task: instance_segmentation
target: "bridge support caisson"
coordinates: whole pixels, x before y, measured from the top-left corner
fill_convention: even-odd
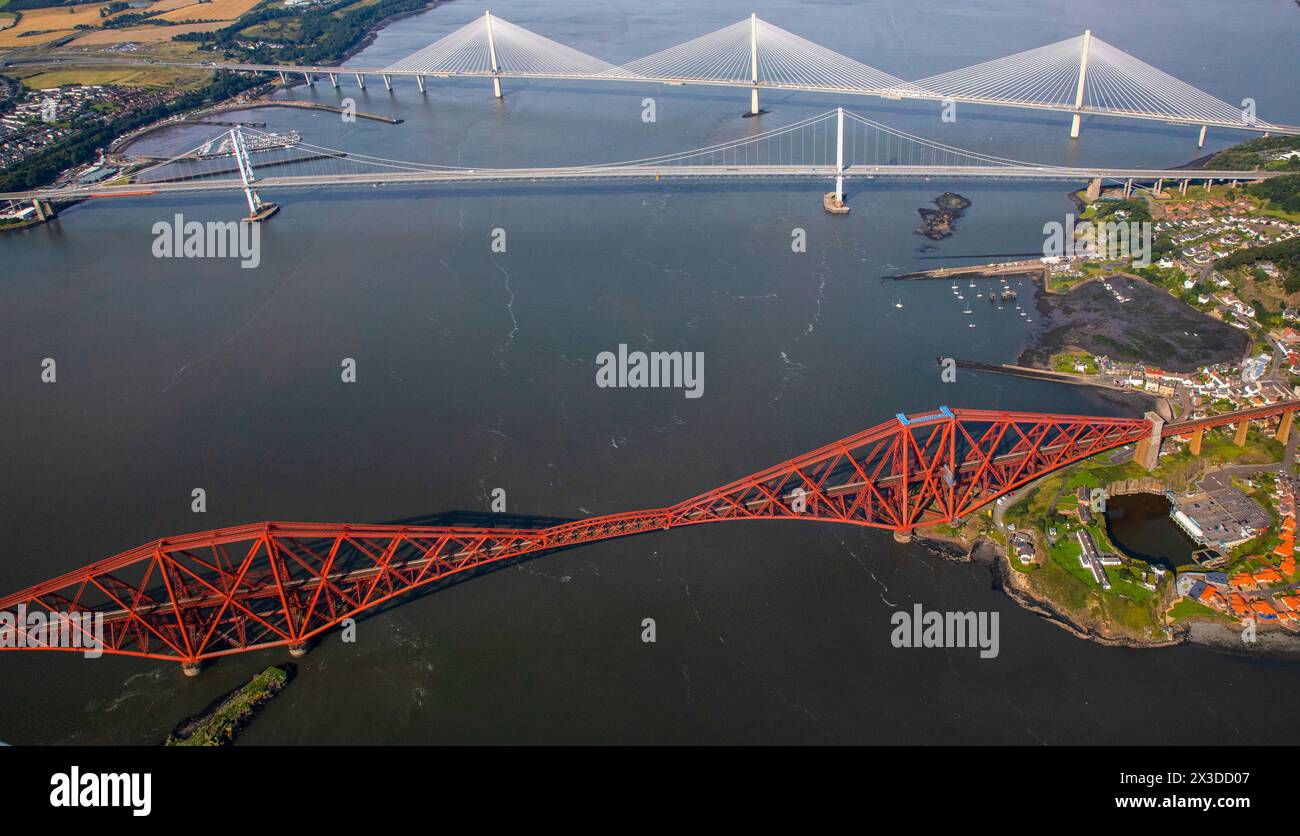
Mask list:
[[[1083,106],[1089,53],[1091,41],[1091,30],[1086,30],[1083,36],[1079,71],[1078,75],[1075,100],[1071,126],[1070,137],[1076,139],[1080,136],[1081,120],[1081,110]]]
[[[1146,470],[1152,470],[1157,466],[1164,424],[1164,419],[1157,413],[1153,411],[1147,411],[1144,416],[1150,426],[1149,434],[1138,442],[1134,457],[1136,462]]]
[[[196,660],[191,661],[185,661],[181,663],[182,673],[187,677],[197,677],[201,671],[201,663]]]
[[[897,530],[893,531],[893,538],[897,543],[904,544],[910,543],[913,539],[914,529],[906,529],[904,530]]]
[[[305,656],[309,649],[308,643],[304,642],[288,645],[288,651],[290,656],[295,659],[301,658]]]

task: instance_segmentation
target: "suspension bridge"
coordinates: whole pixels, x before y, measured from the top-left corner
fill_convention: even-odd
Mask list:
[[[1147,183],[1158,194],[1169,179],[1185,193],[1190,184],[1263,179],[1280,175],[1280,171],[1162,170],[1041,165],[957,148],[898,130],[839,108],[773,130],[686,151],[626,161],[554,167],[514,168],[470,167],[391,159],[316,145],[291,136],[235,126],[223,135],[171,158],[153,162],[113,184],[77,184],[20,192],[0,193],[0,198],[41,204],[92,198],[141,197],[212,191],[244,191],[251,221],[266,218],[275,206],[262,200],[262,189],[532,182],[597,180],[647,183],[667,180],[738,179],[823,180],[834,185],[827,197],[843,204],[845,179],[926,178],[1090,181],[1096,189],[1104,182],[1123,183],[1125,195]]]
[[[1067,465],[1128,444],[1136,444],[1136,462],[1154,467],[1163,437],[1188,437],[1195,453],[1209,427],[1236,425],[1236,444],[1244,444],[1249,423],[1279,419],[1276,435],[1285,445],[1299,401],[1286,402],[1168,425],[1153,411],[1139,419],[960,409],[905,415],[668,507],[606,515],[539,528],[470,527],[264,522],[156,540],[0,599],[0,625],[11,625],[0,649],[82,651],[65,645],[15,641],[17,631],[25,631],[18,613],[40,613],[46,618],[77,614],[74,625],[88,624],[87,615],[102,617],[104,653],[180,662],[186,674],[197,674],[203,660],[280,645],[296,656],[305,653],[310,642],[341,623],[440,582],[472,576],[476,571],[582,544],[706,523],[751,520],[799,520],[849,524],[890,531],[906,540],[916,528],[958,522],[1005,495]]]
[[[819,45],[751,14],[751,18],[618,66],[486,13],[426,47],[385,67],[291,65],[158,59],[38,58],[27,62],[141,64],[279,74],[282,80],[301,76],[309,86],[326,77],[335,88],[350,78],[363,89],[368,77],[379,77],[390,92],[397,78],[413,79],[422,94],[429,79],[490,78],[494,96],[502,97],[502,79],[600,81],[749,88],[751,114],[760,114],[760,91],[787,91],[974,104],[1070,114],[1070,137],[1078,137],[1083,116],[1144,120],[1199,127],[1198,147],[1203,146],[1207,127],[1300,135],[1300,127],[1259,121],[1248,99],[1237,106],[1176,78],[1085,31],[1082,35],[967,67],[909,81]]]

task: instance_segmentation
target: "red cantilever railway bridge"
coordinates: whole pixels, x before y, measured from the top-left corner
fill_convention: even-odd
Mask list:
[[[607,515],[535,529],[265,522],[160,539],[0,599],[0,612],[103,613],[105,653],[179,661],[192,673],[202,660],[277,645],[302,653],[309,641],[351,618],[421,588],[482,567],[576,545],[681,526],[723,521],[792,519],[847,523],[906,533],[918,527],[956,520],[1060,467],[1127,444],[1195,433],[1210,427],[1281,417],[1284,435],[1300,401],[1289,401],[1199,420],[1166,424],[1147,418],[1099,417],[941,408],[931,413],[903,416],[669,507]],[[22,647],[41,651],[67,647]]]

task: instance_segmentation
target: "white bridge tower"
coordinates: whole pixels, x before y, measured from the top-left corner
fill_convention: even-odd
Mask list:
[[[246,220],[253,222],[260,221],[275,211],[275,204],[263,203],[253,186],[257,179],[253,171],[241,127],[237,125],[230,130],[230,136],[243,188],[249,208],[249,215]]]

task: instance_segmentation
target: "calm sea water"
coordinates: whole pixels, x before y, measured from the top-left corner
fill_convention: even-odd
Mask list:
[[[847,219],[821,212],[821,184],[576,186],[268,193],[285,208],[262,232],[262,265],[152,259],[152,224],[181,212],[187,220],[234,219],[243,209],[237,195],[79,205],[48,226],[0,238],[4,482],[0,484],[0,587],[16,589],[162,535],[262,519],[386,521],[456,510],[487,511],[491,490],[505,488],[511,513],[573,517],[670,503],[886,419],[939,404],[1108,414],[1122,409],[1075,388],[987,376],[940,383],[936,355],[1003,361],[1016,356],[1033,324],[981,302],[967,318],[945,283],[882,284],[881,274],[936,264],[927,257],[1039,251],[1042,224],[1071,210],[1062,186],[925,182],[856,186]],[[1018,608],[993,588],[987,567],[948,563],[864,529],[798,523],[701,527],[586,547],[496,572],[361,622],[355,645],[330,636],[301,661],[299,678],[244,735],[247,743],[404,742],[1263,742],[1289,734],[1273,722],[1300,681],[1295,664],[1194,648],[1132,653],[1083,643]],[[435,82],[423,98],[414,89],[296,88],[284,94],[403,117],[397,126],[313,112],[259,110],[254,118],[315,143],[398,159],[474,165],[538,165],[620,160],[692,148],[777,126],[842,104],[880,121],[961,147],[1046,163],[1177,164],[1198,155],[1193,128],[1090,121],[1075,144],[1062,117],[960,108],[956,124],[942,123],[937,106],[769,93],[766,116],[744,121],[745,91],[508,81],[500,103],[485,82]],[[1300,123],[1291,46],[1300,12],[1291,2],[1185,3],[1147,10],[1117,3],[771,3],[757,9],[769,21],[908,79],[1074,36],[1084,29],[1230,101],[1255,97],[1262,118]],[[35,654],[1,655],[0,739],[15,742],[156,742],[181,718],[285,654],[277,651],[227,658],[190,681],[169,664]],[[611,61],[624,61],[744,18],[750,4],[513,2],[492,4],[501,17]],[[889,615],[919,602],[929,609],[1001,612],[1001,655],[982,661],[975,651],[892,649]],[[705,352],[705,395],[597,388],[594,356],[617,346]],[[481,4],[457,1],[386,28],[354,63],[388,64],[483,13]],[[954,237],[923,251],[916,210],[949,188],[974,200]],[[149,140],[156,150],[188,148],[205,135],[185,130]],[[39,383],[41,358],[58,359],[59,383]],[[341,358],[357,358],[359,383],[339,383]],[[207,490],[208,513],[190,513],[192,488]],[[791,228],[807,230],[808,252],[790,252]],[[657,619],[658,642],[641,643],[641,620]],[[658,122],[640,121],[644,96],[656,97]],[[507,230],[507,252],[488,250],[494,228]],[[1252,712],[1223,709],[1249,692]],[[1239,138],[1211,131],[1211,149]]]

